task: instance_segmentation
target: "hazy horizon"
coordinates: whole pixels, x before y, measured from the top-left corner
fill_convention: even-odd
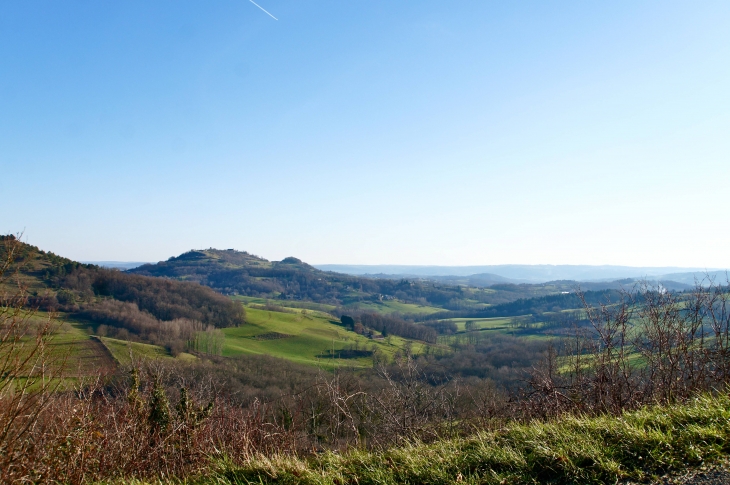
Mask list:
[[[487,279],[492,283],[542,283],[550,281],[569,280],[583,282],[615,281],[625,279],[658,279],[691,284],[695,279],[702,280],[708,277],[722,276],[723,269],[712,268],[656,267],[645,267],[602,265],[522,265],[518,264],[445,266],[433,265],[370,265],[318,264],[314,263],[314,267],[321,270],[360,276],[399,276],[421,278],[478,276],[482,282]],[[124,270],[128,270],[147,264],[156,264],[154,261],[141,262],[117,261],[82,261],[80,262]]]
[[[629,278],[657,278],[668,277],[670,280],[672,275],[681,275],[680,280],[687,281],[691,279],[690,274],[698,275],[715,273],[727,270],[716,268],[664,267],[641,267],[610,265],[525,265],[515,264],[493,265],[468,265],[452,266],[430,265],[368,265],[322,264],[312,263],[314,267],[321,270],[356,275],[376,276],[399,275],[411,277],[464,276],[490,275],[503,278],[505,282],[522,283],[537,283],[560,280],[591,281],[605,281]],[[80,262],[125,270],[148,264],[157,264],[153,261],[142,262],[116,261],[87,261]]]
[[[546,266],[550,267],[559,266],[577,266],[619,268],[652,269],[663,269],[697,271],[702,271],[706,270],[711,271],[723,270],[723,268],[705,268],[689,267],[667,266],[637,266],[615,265],[592,265],[570,264],[530,264],[508,263],[493,265],[476,265],[472,264],[452,265],[424,264],[425,265],[412,264],[408,265],[394,264],[359,264],[337,263],[313,263],[303,260],[306,263],[316,267],[327,267],[346,266],[356,268],[381,268],[385,267],[392,268],[478,268],[501,267],[524,266],[534,267],[539,266]],[[79,260],[79,262],[86,264],[122,264],[126,265],[133,264],[153,264],[164,261],[169,258],[155,261],[134,261],[112,260]],[[263,258],[272,261],[281,261],[276,259]]]

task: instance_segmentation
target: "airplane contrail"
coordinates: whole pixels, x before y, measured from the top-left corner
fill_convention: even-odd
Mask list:
[[[262,7],[252,0],[248,0],[252,3],[267,14],[274,19],[278,21],[279,20]]]

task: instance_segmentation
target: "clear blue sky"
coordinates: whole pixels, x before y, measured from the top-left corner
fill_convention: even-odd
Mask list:
[[[76,259],[157,261],[195,247],[239,248],[275,260],[292,254],[312,263],[469,264],[536,263],[659,265],[730,267],[729,187],[730,183],[730,2],[641,2],[353,1],[261,0],[257,2],[280,20],[274,20],[248,1],[8,1],[0,3],[0,165],[2,180],[0,231],[24,231],[27,242]]]

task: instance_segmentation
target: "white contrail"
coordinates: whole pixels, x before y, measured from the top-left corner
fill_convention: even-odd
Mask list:
[[[262,7],[252,0],[248,0],[256,6],[274,19],[278,21],[279,20]]]

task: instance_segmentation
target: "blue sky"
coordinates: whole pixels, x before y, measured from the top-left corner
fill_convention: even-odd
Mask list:
[[[3,191],[0,231],[24,231],[27,242],[75,259],[157,261],[196,247],[238,248],[275,260],[292,254],[312,263],[391,264],[602,264],[730,267],[730,227],[727,222],[730,141],[730,2],[435,2],[262,0],[258,2],[280,20],[276,21],[247,1],[131,1],[0,2],[0,165]]]

